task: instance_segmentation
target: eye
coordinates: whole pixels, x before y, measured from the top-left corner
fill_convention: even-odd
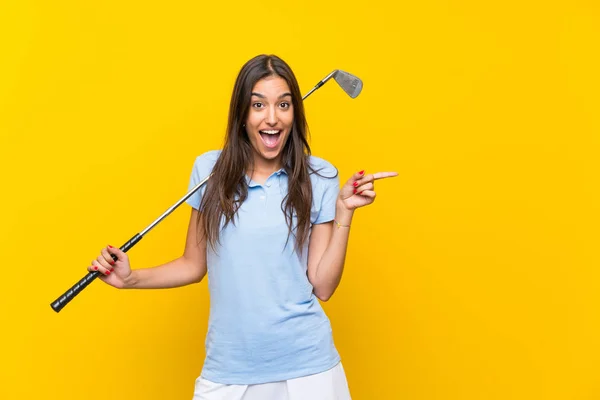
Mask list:
[[[262,108],[263,104],[259,102],[256,102],[252,104],[253,107],[258,108]]]
[[[285,108],[283,109],[288,109],[290,106],[291,105],[287,102],[282,102],[281,104],[280,102],[280,107]]]

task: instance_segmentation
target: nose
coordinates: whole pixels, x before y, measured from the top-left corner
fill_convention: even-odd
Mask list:
[[[277,124],[278,120],[276,107],[270,107],[268,113],[267,111],[266,119],[266,123],[269,125],[274,126]]]

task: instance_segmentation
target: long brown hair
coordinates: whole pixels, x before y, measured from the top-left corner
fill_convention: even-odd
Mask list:
[[[231,222],[235,225],[235,214],[248,195],[248,185],[246,179],[246,171],[253,169],[253,158],[252,147],[247,133],[243,125],[248,117],[251,100],[251,93],[254,86],[259,80],[271,76],[278,76],[286,81],[291,91],[294,116],[292,129],[282,152],[282,165],[288,176],[288,192],[281,205],[289,230],[288,241],[291,233],[295,238],[295,250],[302,249],[308,237],[310,229],[310,213],[312,201],[312,189],[309,173],[309,158],[311,151],[307,139],[308,127],[299,86],[294,74],[289,66],[281,59],[274,55],[260,55],[251,59],[241,68],[235,83],[230,103],[227,131],[224,146],[214,167],[201,202],[198,221],[202,215],[203,224],[199,224],[200,237],[202,227],[206,234],[207,242],[214,250],[218,242],[222,222],[224,227]],[[292,227],[294,212],[297,217],[297,225]]]

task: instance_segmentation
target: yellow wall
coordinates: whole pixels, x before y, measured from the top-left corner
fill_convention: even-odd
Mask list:
[[[0,7],[0,169],[2,177],[1,267],[2,307],[0,399],[190,399],[203,360],[208,304],[206,282],[177,290],[120,292],[96,281],[57,315],[48,304],[85,274],[85,268],[105,244],[121,245],[184,195],[196,155],[221,146],[231,89],[237,72],[245,61],[258,53],[275,53],[287,60],[295,71],[304,93],[334,68],[345,69],[364,79],[362,96],[352,101],[331,81],[306,101],[314,154],[336,163],[345,179],[356,170],[398,170],[400,177],[379,182],[377,203],[355,215],[345,274],[338,292],[326,305],[355,399],[459,400],[502,399],[600,399],[599,189],[600,111],[600,11],[596,1],[528,2],[517,1],[331,2],[216,2],[206,6],[199,1],[42,1],[4,0]],[[129,252],[135,268],[160,264],[182,254],[189,208],[184,204]]]

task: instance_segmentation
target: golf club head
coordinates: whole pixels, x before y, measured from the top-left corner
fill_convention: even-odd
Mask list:
[[[303,96],[303,100],[305,99],[315,91],[325,84],[329,79],[333,77],[338,84],[351,98],[356,98],[360,93],[362,89],[363,84],[361,80],[355,76],[347,72],[340,70],[336,69],[329,74],[315,86],[307,93]]]
[[[347,72],[340,70],[336,70],[333,75],[333,77],[343,90],[352,98],[356,98],[360,94],[362,90],[363,84],[361,80],[355,76]]]

